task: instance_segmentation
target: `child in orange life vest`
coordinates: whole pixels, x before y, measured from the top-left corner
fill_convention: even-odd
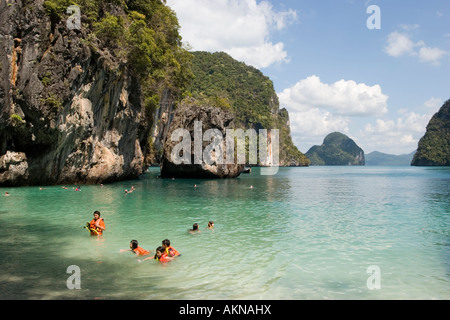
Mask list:
[[[165,251],[165,249],[161,246],[159,246],[156,250],[156,254],[154,255],[154,259],[164,263],[167,262],[168,262],[174,259],[174,257],[170,257]],[[146,260],[150,258],[147,258],[143,260]]]
[[[174,248],[170,245],[170,240],[166,239],[162,241],[162,246],[165,251],[165,252],[169,257],[180,256],[181,254]]]
[[[157,260],[164,263],[168,262],[174,259],[176,257],[171,257],[167,254],[165,249],[161,246],[159,246],[156,250],[156,252],[154,256],[153,257],[149,257],[142,260],[139,260],[139,262],[142,262],[146,260],[151,259]]]
[[[100,217],[100,213],[99,211],[95,211],[93,214],[94,218],[91,220],[90,224],[90,228],[96,230],[96,232],[91,231],[91,235],[102,235],[102,232],[106,230],[105,224],[103,218]]]
[[[125,249],[121,249],[120,252],[127,251],[131,251],[139,256],[142,256],[147,255],[151,253],[151,251],[146,250],[139,246],[137,240],[131,240],[130,244],[130,248],[129,250]]]

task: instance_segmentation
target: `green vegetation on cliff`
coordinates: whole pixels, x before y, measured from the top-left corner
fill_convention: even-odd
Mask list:
[[[174,12],[160,0],[76,0],[49,0],[44,2],[44,7],[51,18],[53,25],[70,16],[66,11],[70,5],[76,5],[80,8],[82,27],[88,34],[87,38],[91,47],[95,50],[108,52],[114,58],[116,67],[127,66],[139,79],[143,93],[143,102],[151,116],[158,105],[163,91],[169,89],[173,95],[180,97],[186,93],[186,88],[192,79],[191,65],[192,55],[182,47],[178,21]]]
[[[364,152],[354,141],[344,134],[338,132],[334,132],[326,136],[322,145],[320,146],[315,146],[311,147],[306,154],[312,165],[364,165],[365,163]]]
[[[272,111],[278,110],[278,100],[274,90],[272,81],[258,70],[241,62],[237,61],[227,54],[223,52],[214,53],[202,52],[193,52],[194,58],[192,67],[195,77],[191,90],[194,97],[198,99],[207,98],[212,98],[222,101],[224,105],[230,105],[235,114],[238,121],[244,124],[260,126],[264,128],[271,128],[273,125]]]
[[[426,132],[419,142],[417,151],[413,159],[411,164],[415,166],[450,166],[450,99],[448,99],[436,114],[432,118],[427,125]]]
[[[223,108],[231,109],[235,115],[235,126],[244,129],[252,128],[256,130],[263,129],[280,129],[280,165],[308,166],[310,161],[297,148],[293,143],[290,133],[288,113],[286,109],[279,110],[279,102],[271,80],[260,71],[242,62],[237,61],[227,54],[222,52],[213,53],[203,52],[193,52],[192,70],[195,77],[190,88],[192,97],[201,103]]]

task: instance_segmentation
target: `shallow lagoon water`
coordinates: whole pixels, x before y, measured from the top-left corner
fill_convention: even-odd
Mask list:
[[[81,192],[74,191],[75,186],[48,186],[41,190],[37,187],[0,188],[0,299],[243,299],[450,299],[450,168],[392,167],[366,167],[331,167],[281,168],[275,176],[261,176],[258,168],[233,180],[158,179],[159,168],[152,168],[139,179],[102,186],[81,186]],[[137,239],[143,248],[153,251],[166,237],[183,255],[164,265],[153,260],[141,261],[130,252],[118,252],[128,248],[130,240]],[[100,210],[108,229],[102,237],[91,237],[83,227],[95,210]],[[72,265],[79,266],[81,290],[67,288],[67,268]],[[379,289],[369,289],[369,266],[379,267]],[[195,221],[200,225],[201,233],[191,234],[187,232]],[[215,221],[215,230],[206,230],[208,220]],[[133,185],[137,189],[131,194],[123,193]],[[4,197],[4,192],[8,190],[12,196]]]

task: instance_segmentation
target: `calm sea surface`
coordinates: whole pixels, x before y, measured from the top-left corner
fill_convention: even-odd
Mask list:
[[[233,180],[206,180],[158,179],[159,169],[151,168],[141,179],[102,186],[81,186],[81,192],[74,191],[75,186],[50,186],[41,191],[38,187],[0,188],[0,299],[319,299],[450,299],[450,168],[392,167],[366,167],[331,167],[281,168],[275,176],[260,176],[258,168]],[[182,255],[166,265],[150,259],[142,262],[133,254],[119,250],[129,248],[130,240],[136,239],[143,248],[153,251],[166,237]],[[104,218],[107,229],[101,238],[91,236],[83,227],[97,209]],[[67,268],[72,265],[79,266],[81,289],[69,289]],[[201,233],[193,234],[187,232],[194,222],[200,225]],[[205,229],[210,219],[215,223],[214,231]],[[137,189],[130,195],[123,192],[132,186]],[[9,197],[4,196],[5,191],[11,192]]]

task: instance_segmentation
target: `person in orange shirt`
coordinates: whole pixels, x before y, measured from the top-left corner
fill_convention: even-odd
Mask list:
[[[177,250],[170,245],[170,240],[166,239],[162,241],[162,246],[164,249],[166,254],[170,257],[178,256],[181,255]]]
[[[141,256],[147,255],[151,253],[151,251],[146,250],[139,246],[137,240],[131,240],[130,245],[130,249],[121,249],[120,252],[127,251],[131,251],[136,254],[136,255]]]
[[[103,231],[105,231],[106,227],[105,226],[104,219],[100,217],[100,213],[99,211],[95,211],[93,214],[94,218],[91,220],[90,225],[91,235],[102,235]]]

